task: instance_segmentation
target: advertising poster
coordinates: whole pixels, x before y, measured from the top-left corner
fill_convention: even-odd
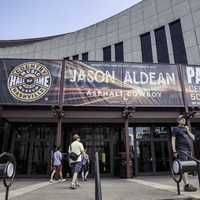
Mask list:
[[[60,81],[62,61],[36,60],[9,59],[0,59],[0,104],[27,105],[31,104],[32,105],[45,105],[58,104],[59,98]]]
[[[64,98],[64,105],[91,106],[91,105],[100,106],[104,105],[109,106],[122,106],[126,105],[139,106],[177,106],[179,107],[183,105],[180,83],[176,65],[148,65],[128,63],[121,64],[117,63],[89,62],[71,62],[67,61],[65,68],[65,75]]]

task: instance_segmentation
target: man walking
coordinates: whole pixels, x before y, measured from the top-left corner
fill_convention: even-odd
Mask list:
[[[79,187],[78,180],[78,175],[81,170],[82,166],[81,161],[81,154],[84,154],[84,149],[83,145],[80,141],[80,139],[79,135],[75,134],[74,136],[73,134],[73,141],[69,146],[69,151],[68,149],[69,155],[69,160],[73,176],[72,179],[71,186],[69,186],[73,189],[76,189],[78,185]]]
[[[62,168],[62,153],[60,152],[61,148],[59,145],[56,149],[56,150],[53,155],[53,163],[52,161],[53,165],[53,170],[51,175],[50,182],[51,183],[53,182],[53,178],[56,172],[59,173],[60,177],[60,180],[63,181]]]
[[[186,120],[184,116],[183,115],[179,115],[178,120],[177,118],[178,126],[173,129],[172,138],[172,150],[175,158],[176,157],[182,161],[186,161],[190,158],[183,153],[179,152],[181,151],[184,152],[190,155],[192,150],[191,142],[195,140],[195,138],[193,134],[191,132],[188,126],[186,126]],[[184,187],[184,191],[192,192],[197,191],[197,188],[190,184],[189,185],[188,177],[188,173],[184,173],[183,176]]]

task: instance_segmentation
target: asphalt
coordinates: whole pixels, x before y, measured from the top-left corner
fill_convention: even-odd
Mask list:
[[[104,178],[101,180],[102,196],[102,200],[169,200],[176,199],[183,200],[188,199],[186,200],[200,199],[200,190],[194,193],[190,193],[182,192],[182,195],[178,196],[177,194],[175,182],[167,176],[162,176],[150,177],[141,177],[130,179],[118,179]],[[94,179],[90,179],[86,182],[81,182],[81,187],[75,190],[70,189],[70,180],[60,183],[56,181],[52,184],[49,183],[48,180],[42,179],[17,179],[14,183],[9,194],[9,199],[16,200],[79,200],[77,199],[86,200],[95,200],[95,184]],[[4,190],[3,183],[0,186],[0,199],[3,200],[5,195]],[[190,178],[192,183],[197,185],[198,181],[196,175],[195,177],[191,176]]]

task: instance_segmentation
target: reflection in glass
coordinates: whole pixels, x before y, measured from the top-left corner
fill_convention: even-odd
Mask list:
[[[153,137],[156,138],[167,138],[169,135],[169,131],[168,127],[162,126],[160,127],[153,127]]]
[[[136,127],[136,139],[146,139],[151,137],[150,127]]]
[[[156,166],[156,170],[157,172],[166,171],[169,169],[169,158],[168,145],[167,141],[157,141],[155,142],[154,143],[155,152]]]
[[[152,160],[151,147],[151,143],[148,141],[138,141],[139,145],[139,151],[137,153],[138,162],[139,166],[139,172],[152,172]]]

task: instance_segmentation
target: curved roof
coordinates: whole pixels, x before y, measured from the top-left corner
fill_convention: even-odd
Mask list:
[[[51,39],[62,36],[72,33],[74,33],[81,30],[91,27],[96,24],[98,24],[107,20],[124,12],[137,5],[141,3],[142,2],[139,2],[130,7],[122,11],[121,12],[114,15],[103,20],[92,25],[90,25],[88,26],[75,31],[67,33],[56,35],[44,37],[34,38],[21,39],[13,40],[0,40],[0,48],[16,46],[26,45],[31,44],[37,42],[43,41]]]
[[[14,46],[24,45],[29,44],[33,44],[31,43],[42,41],[51,39],[65,35],[66,34],[61,34],[57,35],[51,36],[36,38],[23,39],[15,40],[0,40],[0,48]]]

